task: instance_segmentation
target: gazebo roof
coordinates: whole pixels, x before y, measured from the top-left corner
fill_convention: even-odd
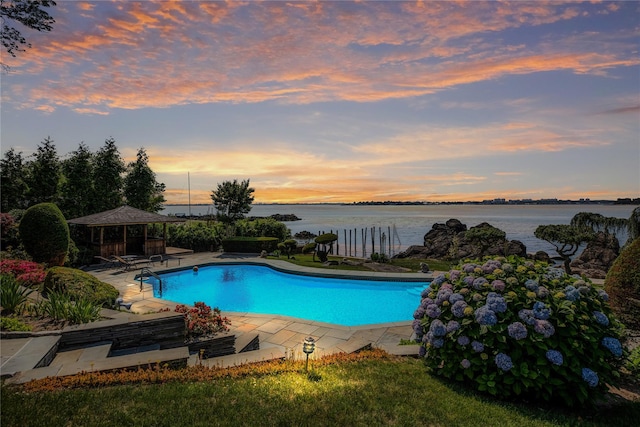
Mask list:
[[[128,225],[138,225],[156,223],[168,223],[185,222],[184,219],[162,215],[141,210],[126,205],[121,207],[111,210],[86,216],[68,220],[68,224],[84,225],[90,227]]]

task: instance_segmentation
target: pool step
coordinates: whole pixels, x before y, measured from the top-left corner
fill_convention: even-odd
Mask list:
[[[235,345],[236,353],[241,353],[251,351],[259,350],[260,348],[259,334],[251,333],[245,333],[236,337]]]
[[[52,376],[64,376],[77,374],[83,372],[105,372],[124,369],[136,369],[156,366],[156,364],[178,366],[186,366],[189,355],[188,347],[180,347],[162,350],[155,350],[120,356],[99,358],[111,344],[88,348],[86,354],[84,348],[61,353],[59,358],[46,367],[26,370],[18,373],[13,377],[7,380],[7,383],[21,384],[36,379],[40,379]]]
[[[55,356],[61,338],[60,335],[52,335],[48,336],[42,336],[14,339],[3,340],[2,344],[3,350],[2,364],[0,371],[2,377],[10,377],[21,371],[28,370],[48,365]],[[12,347],[16,347],[14,351],[10,351]],[[11,356],[4,356],[5,352]]]
[[[417,357],[419,355],[420,345],[401,345],[397,344],[391,345],[387,344],[383,344],[378,347],[390,354],[400,356],[413,356]]]
[[[371,341],[366,340],[357,337],[353,337],[343,343],[334,346],[326,349],[318,349],[316,357],[322,357],[322,356],[340,353],[356,353],[362,350],[366,349],[370,349],[372,345]]]
[[[281,350],[277,348],[264,348],[266,349],[255,350],[224,356],[211,358],[200,361],[196,361],[196,363],[213,368],[223,368],[237,366],[252,363],[256,363],[273,360],[281,359],[285,359],[285,353]],[[189,363],[194,363],[191,359]]]

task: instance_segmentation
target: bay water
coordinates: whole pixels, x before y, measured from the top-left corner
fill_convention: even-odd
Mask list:
[[[293,234],[303,231],[308,231],[315,234],[331,232],[339,235],[340,255],[363,256],[362,233],[366,228],[367,240],[364,247],[366,256],[371,254],[371,228],[375,229],[375,250],[380,253],[380,234],[385,233],[385,253],[392,255],[398,253],[412,245],[423,245],[424,235],[437,223],[444,223],[450,219],[458,219],[469,228],[485,222],[504,231],[508,240],[520,240],[531,254],[541,250],[552,256],[557,255],[552,244],[534,237],[534,231],[539,225],[560,224],[569,224],[574,215],[581,212],[599,213],[604,216],[628,219],[636,205],[588,204],[526,205],[488,205],[466,204],[434,205],[352,205],[330,204],[254,204],[248,216],[265,217],[277,214],[293,214],[302,220],[285,222]],[[211,205],[169,205],[161,213],[167,215],[204,215],[216,213]],[[626,240],[626,235],[619,235],[621,246]]]

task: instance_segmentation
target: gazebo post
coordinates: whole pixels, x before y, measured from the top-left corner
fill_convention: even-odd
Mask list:
[[[124,238],[124,251],[123,255],[127,255],[127,226],[125,223],[124,228],[124,234],[123,232]]]
[[[143,240],[144,238],[143,252],[146,258],[150,256],[150,253],[148,253],[148,224],[144,224],[143,227]]]
[[[167,222],[163,223],[163,234],[162,238],[163,244],[163,254],[166,254],[166,246],[167,228]]]

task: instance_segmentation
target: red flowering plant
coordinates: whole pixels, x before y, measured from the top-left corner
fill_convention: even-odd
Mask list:
[[[0,261],[0,274],[9,274],[16,278],[20,285],[31,288],[39,288],[44,281],[46,276],[46,272],[43,265],[35,262],[22,260],[6,259]]]
[[[175,309],[176,312],[183,313],[185,321],[187,340],[195,340],[203,336],[213,336],[218,333],[228,331],[231,323],[228,318],[221,315],[221,311],[218,307],[212,308],[203,302],[195,302],[193,307],[189,307],[183,304],[178,304]]]

